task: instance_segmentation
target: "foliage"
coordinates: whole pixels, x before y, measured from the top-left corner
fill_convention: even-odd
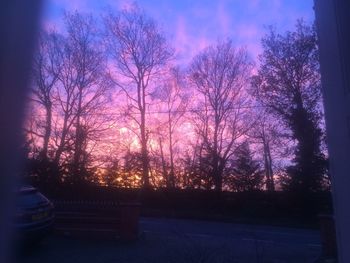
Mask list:
[[[294,191],[314,191],[321,190],[323,186],[322,182],[324,178],[326,170],[326,163],[324,154],[321,150],[321,146],[323,135],[321,126],[322,111],[320,98],[321,96],[317,40],[315,31],[313,27],[306,25],[303,21],[298,21],[295,32],[287,32],[283,35],[277,33],[271,27],[269,32],[262,40],[263,52],[260,58],[260,67],[257,75],[253,77],[252,84],[255,89],[257,99],[282,121],[290,129],[292,138],[296,143],[293,160],[294,164],[287,169],[289,178],[283,186]]]
[[[247,191],[262,190],[264,179],[263,171],[260,166],[260,163],[253,159],[253,155],[250,150],[249,143],[246,141],[241,144],[241,145],[236,152],[235,160],[231,160],[230,165],[225,172],[225,180],[232,190],[240,192]]]

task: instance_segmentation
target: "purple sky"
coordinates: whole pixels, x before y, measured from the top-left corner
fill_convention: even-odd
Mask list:
[[[265,26],[269,25],[273,25],[281,32],[292,29],[297,19],[302,18],[308,22],[314,21],[313,0],[138,0],[138,5],[157,21],[168,36],[170,42],[176,49],[178,56],[178,63],[187,63],[200,49],[221,39],[230,38],[239,46],[246,46],[254,59],[260,52],[260,40],[265,31]],[[77,10],[84,13],[91,13],[98,16],[107,9],[117,10],[123,7],[127,7],[134,1],[130,0],[47,0],[44,10],[43,24],[47,26],[55,25],[58,30],[62,27],[62,15],[64,9],[71,11]]]

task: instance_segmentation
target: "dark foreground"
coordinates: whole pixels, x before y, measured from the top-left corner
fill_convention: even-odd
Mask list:
[[[17,261],[21,263],[30,263],[39,262],[62,263],[99,262],[103,263],[122,262],[148,263],[155,262],[185,262],[202,263],[211,262],[276,263],[290,263],[315,262],[321,253],[319,232],[315,230],[282,228],[263,226],[243,225],[200,221],[167,219],[142,218],[140,222],[140,237],[138,241],[131,243],[121,243],[117,241],[85,240],[53,236],[49,237],[40,244],[21,253]]]

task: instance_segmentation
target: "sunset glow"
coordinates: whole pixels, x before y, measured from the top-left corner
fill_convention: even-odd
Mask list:
[[[308,31],[314,19],[311,1],[228,1],[156,1],[65,1],[51,0],[46,3],[42,23],[42,31],[34,67],[35,73],[32,98],[27,115],[28,146],[34,159],[45,156],[59,165],[64,178],[74,179],[75,173],[81,173],[83,177],[89,176],[101,184],[123,187],[186,187],[240,191],[248,189],[269,189],[268,180],[281,182],[286,168],[293,163],[293,151],[298,139],[289,140],[279,134],[289,134],[288,121],[277,118],[258,96],[255,89],[264,88],[265,82],[255,81],[261,75],[264,60],[258,56],[264,54],[267,45],[262,42],[269,32],[289,32],[299,28]],[[257,181],[251,186],[239,185],[235,180],[239,153],[248,155],[257,170]],[[273,90],[266,96],[278,96],[280,90]]]

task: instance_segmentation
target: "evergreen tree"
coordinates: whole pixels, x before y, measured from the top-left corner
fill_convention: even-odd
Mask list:
[[[253,77],[252,84],[255,90],[256,98],[287,127],[291,132],[291,138],[295,143],[293,165],[287,168],[287,176],[281,185],[290,190],[297,192],[306,192],[321,190],[326,173],[326,162],[325,157],[321,149],[323,134],[320,123],[322,119],[319,64],[317,41],[315,30],[312,26],[305,25],[303,21],[298,21],[295,32],[287,32],[282,35],[277,33],[272,29],[262,40],[263,52],[260,58],[260,68],[257,75]]]
[[[246,141],[239,147],[236,159],[231,162],[231,166],[227,169],[227,173],[228,185],[235,191],[249,191],[260,190],[263,185],[264,175],[263,171],[260,166],[259,162],[253,159],[253,155],[249,147],[249,143]]]

